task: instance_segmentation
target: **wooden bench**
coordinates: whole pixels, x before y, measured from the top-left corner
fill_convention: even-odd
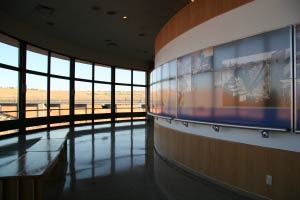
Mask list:
[[[13,155],[15,156],[2,164],[0,164],[0,200],[17,200],[22,199],[27,200],[38,200],[42,199],[43,183],[46,178],[57,178],[61,174],[61,170],[65,172],[65,169],[61,169],[58,163],[66,163],[66,134],[64,137],[60,136],[60,138],[53,138],[53,135],[49,138],[45,137],[41,137],[38,141],[19,156]],[[0,152],[2,155],[0,159],[6,159],[5,152]]]

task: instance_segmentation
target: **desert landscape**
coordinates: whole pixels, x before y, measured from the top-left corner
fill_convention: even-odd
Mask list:
[[[18,88],[0,88],[0,121],[13,120],[18,118]],[[29,89],[26,93],[26,118],[45,117],[47,114],[47,92],[44,90],[33,89]],[[51,91],[50,96],[50,116],[54,116],[69,115],[69,91]],[[89,91],[75,91],[75,114],[92,114],[92,93]],[[94,98],[95,98],[94,113],[97,114],[106,113],[110,113],[111,95],[111,91],[95,91]],[[115,95],[116,107],[116,112],[130,112],[131,108],[131,91],[116,91]],[[134,91],[133,92],[133,112],[145,112],[145,90]]]

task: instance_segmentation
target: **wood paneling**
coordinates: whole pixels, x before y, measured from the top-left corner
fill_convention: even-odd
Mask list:
[[[157,53],[162,47],[175,38],[186,31],[208,20],[221,14],[229,11],[240,6],[253,1],[254,0],[195,0],[195,2],[189,4],[182,9],[167,22],[157,35],[155,43],[155,53]]]
[[[300,153],[286,151],[238,143],[219,140],[190,134],[185,133],[166,128],[155,123],[154,138],[154,143],[159,152],[169,159],[178,162],[191,169],[220,181],[244,190],[254,193],[276,200],[288,199],[291,200],[296,200],[300,199]],[[266,175],[272,175],[273,179],[273,186],[266,185]]]

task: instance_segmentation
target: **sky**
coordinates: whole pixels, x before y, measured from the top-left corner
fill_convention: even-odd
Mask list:
[[[13,46],[0,42],[0,63],[16,67],[18,67],[19,54],[19,50],[17,47]],[[27,50],[27,54],[26,63],[27,69],[40,72],[47,73],[47,67],[48,59],[46,55],[41,54],[37,53]],[[51,74],[59,75],[68,77],[70,73],[70,61],[61,58],[51,57]],[[0,68],[0,87],[18,87],[18,72],[11,70]],[[47,78],[43,76],[40,76],[27,73],[27,89],[47,89]],[[87,63],[75,62],[75,77],[79,78],[87,79],[92,80],[92,65]],[[111,81],[111,72],[110,68],[95,64],[95,80],[102,81]],[[131,79],[131,74],[130,70],[116,68],[116,76],[115,78],[117,83],[130,83]],[[51,89],[56,90],[62,90],[68,88],[68,81],[51,78]],[[145,84],[145,72],[135,71],[133,73],[133,79],[135,84]],[[82,90],[91,90],[88,84],[82,83],[78,83],[75,89]],[[110,91],[110,85],[100,84],[96,84],[95,89],[100,90],[101,88],[105,91]]]

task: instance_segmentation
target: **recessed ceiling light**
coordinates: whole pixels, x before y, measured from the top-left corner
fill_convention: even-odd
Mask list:
[[[110,42],[105,45],[108,46],[114,47],[118,46],[118,44],[114,42]]]
[[[117,12],[115,11],[107,11],[106,14],[109,15],[116,15]]]
[[[127,16],[123,16],[123,19],[128,19],[128,17]]]
[[[52,22],[46,22],[46,24],[50,26],[54,26],[54,23]]]
[[[100,10],[100,7],[95,5],[90,8],[95,11]]]
[[[189,0],[193,3],[195,0]]]
[[[138,36],[143,37],[147,36],[147,34],[145,33],[139,33]]]
[[[50,15],[54,13],[55,9],[51,7],[44,5],[39,4],[39,5],[36,6],[35,9],[40,12],[46,14]]]

